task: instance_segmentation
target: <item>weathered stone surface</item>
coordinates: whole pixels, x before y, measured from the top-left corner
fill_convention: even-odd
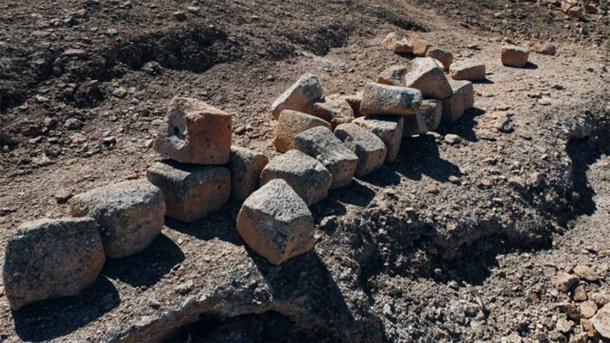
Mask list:
[[[442,68],[438,66],[437,62],[433,58],[427,57],[425,58],[417,58],[413,60],[412,69],[405,77],[405,85],[412,88],[419,89],[425,98],[444,99],[449,97],[453,94],[451,86]]]
[[[345,123],[349,123],[355,118],[353,110],[350,104],[345,100],[343,96],[335,94],[325,97],[319,102],[313,103],[313,114],[331,123],[332,127]]]
[[[153,148],[159,153],[174,160],[184,163],[201,164],[226,164],[229,160],[231,141],[231,115],[204,102],[192,98],[176,97],[170,102],[167,114],[167,118],[160,128]]]
[[[320,99],[323,95],[323,91],[319,79],[314,74],[306,73],[294,84],[279,97],[275,101],[272,106],[272,113],[275,119],[278,118],[283,110],[293,110],[306,113],[310,113],[312,110],[312,104]]]
[[[360,111],[364,115],[404,115],[415,114],[423,98],[422,92],[416,89],[404,87],[386,85],[370,82],[365,85]]]
[[[410,39],[410,43],[413,48],[413,54],[417,56],[422,57],[426,56],[426,54],[431,45],[429,44],[424,40],[415,36],[411,36]]]
[[[501,58],[502,64],[506,66],[521,68],[526,66],[528,61],[529,54],[529,50],[525,48],[517,46],[511,45],[502,47]]]
[[[162,190],[167,207],[166,216],[185,222],[193,222],[220,209],[229,199],[231,194],[231,175],[228,168],[219,166],[201,166],[180,164],[173,161],[157,162],[147,170],[147,179]]]
[[[363,97],[363,92],[361,91],[354,94],[348,95],[344,95],[343,98],[349,103],[352,108],[355,117],[359,117],[363,115],[360,111],[362,101]]]
[[[312,215],[304,201],[297,194],[284,180],[276,179],[269,182],[247,198],[238,214],[237,223],[237,231],[248,246],[255,252],[264,257],[272,264],[279,265],[291,258],[305,253],[313,249],[315,243],[314,236],[314,221]]]
[[[329,170],[332,175],[332,189],[342,187],[350,184],[357,168],[358,161],[358,157],[339,140],[329,129],[322,127],[316,127],[303,132],[295,137],[295,148],[318,160]]]
[[[97,188],[73,197],[70,201],[71,215],[78,217],[91,217],[95,219],[99,228],[106,256],[110,258],[120,258],[135,254],[146,248],[157,236],[162,230],[164,223],[164,217],[166,206],[161,190],[146,180],[134,180]]]
[[[229,165],[231,173],[231,186],[232,196],[234,200],[242,201],[259,188],[259,181],[261,172],[268,162],[268,158],[264,154],[248,149],[235,146],[231,148],[231,155]]]
[[[454,94],[450,97],[443,100],[443,118],[448,122],[453,122],[461,118],[466,110],[470,108],[474,105],[474,89],[472,83],[469,81],[453,81],[452,79],[451,84]]]
[[[287,182],[298,195],[310,206],[324,199],[327,195],[332,183],[332,175],[321,162],[297,150],[290,150],[284,154],[273,158],[265,167],[261,173],[260,180],[260,184],[263,185],[274,179],[282,179]]]
[[[404,122],[404,117],[400,116],[382,116],[373,116],[361,117],[354,120],[353,123],[358,125],[371,131],[376,135],[383,140],[388,150],[386,161],[391,162],[395,161],[397,159],[402,141]]]
[[[376,135],[369,130],[352,123],[339,125],[335,130],[335,135],[350,149],[358,156],[358,163],[355,175],[360,177],[365,176],[373,172],[382,167],[387,155],[387,149],[384,142]]]
[[[5,251],[3,273],[4,291],[12,309],[16,310],[28,304],[45,299],[76,295],[95,281],[101,271],[105,261],[105,257],[101,239],[94,218],[66,218],[54,220],[42,220],[24,223],[13,236],[9,238]]]
[[[403,86],[404,84],[405,76],[409,70],[407,66],[395,65],[397,66],[392,66],[386,69],[378,75],[377,83],[382,84],[398,86]]]
[[[410,53],[414,50],[410,42],[402,35],[396,32],[392,32],[387,35],[383,41],[383,45],[388,49],[396,53],[401,54],[406,53]]]
[[[610,304],[607,304],[602,308],[598,311],[596,315],[592,317],[591,322],[596,331],[603,337],[610,340]]]
[[[427,50],[426,55],[428,57],[434,58],[442,63],[445,71],[449,71],[449,70],[454,58],[452,53],[448,50],[437,47],[432,47]]]
[[[450,75],[452,79],[456,80],[460,80],[477,81],[486,79],[486,68],[485,64],[480,63],[476,61],[460,61],[453,63],[450,67]]]
[[[289,110],[284,110],[280,115],[275,130],[275,137],[273,143],[278,152],[285,152],[291,149],[294,149],[294,138],[300,133],[306,130],[314,127],[321,126],[331,129],[331,124],[328,122],[318,117],[300,112]]]
[[[423,134],[427,132],[436,130],[440,125],[443,115],[443,106],[441,101],[433,99],[424,100],[415,116],[405,116],[405,121],[404,125],[403,136],[406,137]]]

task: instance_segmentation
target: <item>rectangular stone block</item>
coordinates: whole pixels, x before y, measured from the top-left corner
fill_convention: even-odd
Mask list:
[[[294,138],[300,133],[308,129],[319,126],[327,127],[329,130],[332,124],[318,117],[297,111],[289,110],[283,110],[279,117],[275,129],[275,137],[273,143],[277,151],[282,153],[294,149]]]
[[[147,177],[150,182],[162,190],[167,206],[166,216],[188,223],[202,218],[220,209],[229,199],[231,195],[231,174],[228,168],[219,166],[202,166],[182,164],[172,161],[157,162],[147,170]]]
[[[180,97],[175,97],[168,106],[167,118],[161,126],[157,135],[153,148],[162,155],[178,162],[207,165],[222,165],[229,162],[232,133],[231,126],[232,115],[196,99]]]
[[[436,60],[430,57],[413,59],[411,71],[405,76],[405,86],[420,90],[425,98],[442,99],[446,98],[452,95],[452,88],[443,70],[443,66]]]
[[[440,125],[443,115],[443,106],[441,101],[434,99],[423,100],[423,102],[415,116],[405,116],[405,121],[403,133],[403,137],[407,137],[424,134],[428,132],[436,130]]]
[[[382,167],[387,155],[387,149],[384,142],[376,135],[370,131],[357,125],[352,123],[339,125],[335,130],[335,135],[350,149],[358,156],[358,165],[356,171],[356,176],[362,177],[368,175]]]
[[[463,115],[465,111],[473,106],[474,102],[474,89],[472,83],[469,81],[451,81],[451,83],[454,93],[451,97],[443,100],[443,119],[447,122],[453,122],[459,120]]]
[[[361,117],[354,120],[353,123],[369,130],[383,140],[388,150],[386,161],[391,162],[395,161],[399,154],[402,141],[404,124],[404,116],[369,116],[365,117]]]
[[[319,79],[314,74],[307,73],[302,76],[288,89],[276,99],[272,106],[272,113],[275,119],[277,119],[283,110],[292,110],[307,113],[311,113],[313,109],[312,106],[314,102],[319,100],[323,96],[323,91]]]
[[[422,92],[416,89],[404,87],[385,85],[369,82],[365,87],[361,104],[360,113],[363,115],[404,115],[415,114],[423,99]]]
[[[231,148],[231,155],[229,165],[231,173],[231,186],[233,200],[242,201],[259,188],[259,181],[261,172],[268,162],[268,158],[264,154],[248,149],[235,146]]]
[[[295,148],[318,160],[331,172],[333,179],[331,189],[342,187],[350,184],[357,168],[358,161],[358,157],[339,140],[329,129],[322,127],[316,127],[303,132],[295,137]]]

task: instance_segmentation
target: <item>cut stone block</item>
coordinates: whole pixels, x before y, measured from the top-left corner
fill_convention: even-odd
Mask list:
[[[403,36],[396,32],[392,32],[387,35],[383,41],[383,45],[388,49],[398,54],[411,53],[413,52],[413,48],[408,40]]]
[[[354,120],[353,123],[369,130],[382,139],[386,146],[388,151],[386,161],[391,162],[395,161],[399,154],[403,136],[404,118],[403,116],[387,116],[379,115],[377,116],[373,116],[361,117]]]
[[[423,98],[422,92],[416,89],[404,87],[386,85],[370,82],[365,85],[360,111],[364,115],[404,115],[415,114]]]
[[[511,45],[509,46],[503,46],[501,53],[501,60],[503,65],[508,66],[520,68],[525,67],[527,64],[529,56],[529,50],[525,48],[517,46]]]
[[[312,113],[312,104],[320,99],[323,95],[323,91],[319,79],[314,74],[306,73],[294,84],[279,97],[272,105],[272,113],[275,119],[277,119],[283,110],[293,110],[306,113]]]
[[[455,94],[449,98],[443,100],[443,119],[448,122],[453,122],[461,118],[466,110],[470,108],[474,105],[474,89],[472,83],[468,81],[450,81]]]
[[[425,55],[430,47],[431,49],[431,45],[426,42],[426,41],[415,36],[411,36],[410,39],[410,44],[412,45],[413,49],[412,51],[414,55],[421,57],[427,56]]]
[[[486,79],[486,65],[475,61],[460,61],[451,65],[450,70],[450,74],[452,79],[456,80],[460,80],[477,81]]]
[[[237,220],[237,230],[244,241],[253,251],[267,259],[272,264],[279,265],[289,259],[310,251],[315,246],[314,231],[314,221],[311,213],[306,204],[290,186],[285,180],[275,179],[266,184],[247,198],[239,212]]]
[[[441,101],[433,99],[423,101],[416,115],[414,116],[405,116],[405,121],[403,135],[405,137],[424,134],[424,133],[436,130],[440,125],[443,115],[443,106]]]
[[[76,217],[90,217],[95,219],[99,228],[106,256],[110,258],[120,258],[135,254],[145,249],[158,235],[162,231],[166,206],[160,189],[145,180],[134,180],[97,188],[78,195],[70,199],[71,214]]]
[[[349,103],[352,108],[355,117],[359,117],[362,116],[360,110],[363,97],[363,92],[361,91],[354,94],[348,95],[344,95],[343,98]]]
[[[452,95],[452,90],[448,80],[443,70],[433,58],[427,57],[425,58],[417,58],[413,60],[412,69],[405,77],[405,86],[417,89],[421,91],[425,98],[444,99]]]
[[[268,158],[264,154],[248,149],[235,146],[231,148],[231,156],[229,166],[231,173],[231,187],[233,200],[242,201],[259,188],[259,181],[261,172],[268,162]]]
[[[180,164],[172,161],[157,162],[147,170],[147,177],[150,182],[160,188],[163,193],[167,207],[166,216],[180,221],[190,223],[202,218],[218,210],[229,200],[231,193],[231,175],[228,168],[219,166],[201,166]]]
[[[432,47],[427,50],[426,56],[429,57],[433,58],[441,62],[445,71],[449,71],[450,67],[453,62],[453,54],[447,50],[437,47]]]
[[[153,148],[159,153],[174,160],[184,163],[211,165],[212,164],[226,164],[229,160],[231,141],[231,115],[204,102],[192,98],[176,97],[170,102],[166,121],[161,125]]]
[[[266,166],[261,173],[261,186],[274,179],[282,179],[288,183],[292,188],[305,202],[309,206],[313,205],[322,200],[327,196],[332,183],[332,175],[321,162],[297,150],[290,150],[284,154],[274,158]]]
[[[280,115],[275,130],[275,137],[273,143],[277,151],[282,153],[292,149],[294,149],[294,138],[300,133],[306,130],[314,127],[321,126],[331,129],[331,124],[328,122],[318,117],[300,112],[289,110],[284,110]]]
[[[369,130],[352,123],[339,125],[335,130],[335,135],[350,149],[358,156],[358,163],[355,175],[360,177],[368,175],[382,167],[387,155],[387,149],[384,142],[376,135]]]
[[[332,189],[342,187],[350,184],[357,168],[358,161],[358,157],[349,149],[328,129],[323,127],[316,127],[303,132],[295,137],[295,147],[306,154],[317,159],[329,170],[332,175]]]
[[[51,298],[77,295],[96,280],[105,262],[105,256],[101,238],[96,226],[95,220],[91,218],[66,218],[53,220],[39,220],[22,224],[15,234],[9,238],[6,247],[4,259],[3,275],[4,291],[9,302],[12,310],[16,310],[28,304]]]
[[[408,67],[404,66],[391,66],[380,73],[377,79],[377,83],[382,84],[398,86],[403,86],[404,84],[405,76],[408,72]]]
[[[340,95],[329,95],[331,96],[324,97],[322,101],[313,104],[313,114],[327,121],[334,127],[341,124],[350,122],[355,118],[353,110],[350,104]]]

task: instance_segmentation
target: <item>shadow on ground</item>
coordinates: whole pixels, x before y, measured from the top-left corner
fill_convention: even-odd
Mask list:
[[[170,239],[161,233],[153,242],[150,246],[143,251],[135,255],[119,259],[108,259],[101,273],[112,279],[116,279],[135,287],[144,286],[151,286],[155,284],[165,275],[171,272],[172,268],[182,262],[185,258],[184,254],[178,246]]]
[[[16,334],[24,341],[46,341],[66,335],[82,327],[95,320],[119,305],[120,299],[118,292],[112,283],[103,276],[99,276],[95,283],[86,289],[79,296],[47,300],[27,306],[13,313]]]

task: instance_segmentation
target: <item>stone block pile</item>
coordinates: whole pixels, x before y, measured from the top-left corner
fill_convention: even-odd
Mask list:
[[[6,294],[14,311],[30,303],[50,298],[77,294],[96,280],[106,259],[130,256],[147,248],[162,231],[165,217],[188,223],[197,221],[219,210],[232,199],[241,204],[236,223],[236,230],[251,250],[277,266],[314,248],[314,221],[309,207],[324,199],[332,190],[350,185],[354,177],[363,177],[398,159],[403,138],[436,130],[443,121],[449,123],[459,119],[474,103],[474,90],[471,81],[485,78],[485,66],[475,62],[453,61],[453,54],[416,37],[406,38],[391,33],[383,43],[395,52],[417,55],[411,66],[394,66],[383,72],[375,82],[368,82],[361,93],[351,95],[333,94],[326,96],[318,78],[311,74],[303,75],[272,103],[271,112],[277,122],[273,143],[279,155],[270,160],[263,154],[243,147],[232,146],[232,115],[194,98],[176,97],[169,102],[166,118],[158,132],[153,148],[165,159],[155,163],[147,170],[146,178],[100,187],[76,196],[70,202],[71,218],[38,221],[24,224],[8,242],[3,273]]]

